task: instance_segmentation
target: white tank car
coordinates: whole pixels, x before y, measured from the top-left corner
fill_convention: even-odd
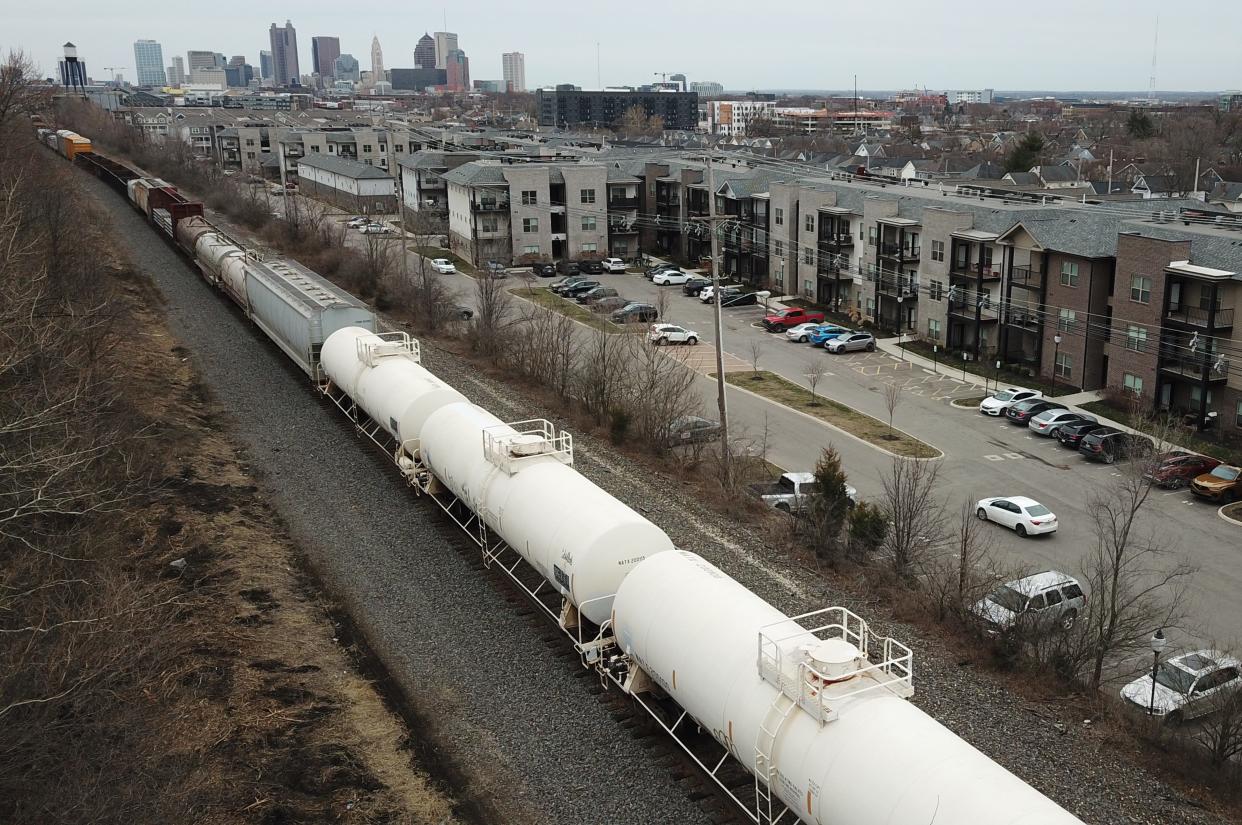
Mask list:
[[[656,556],[635,567],[621,585],[613,605],[614,631],[622,651],[757,776],[770,772],[770,791],[804,822],[820,825],[1084,825],[1078,819],[1011,774],[903,698],[908,682],[894,681],[859,657],[859,646],[878,643],[858,618],[838,607],[827,612],[856,620],[860,635],[823,641],[700,557],[682,551]],[[897,644],[892,652],[909,651]]]
[[[671,542],[662,530],[590,482],[565,462],[567,439],[552,432],[549,425],[531,428],[523,421],[512,427],[474,404],[416,363],[413,351],[402,353],[383,338],[358,329],[342,329],[330,337],[321,350],[323,372],[389,434],[408,446],[437,479],[479,516],[587,618],[598,625],[608,618],[612,595],[633,565],[653,554],[673,549]]]
[[[195,242],[194,253],[195,260],[200,263],[208,280],[215,285],[222,286],[240,306],[247,307],[245,271],[246,255],[242,249],[226,238],[215,232],[200,234]]]

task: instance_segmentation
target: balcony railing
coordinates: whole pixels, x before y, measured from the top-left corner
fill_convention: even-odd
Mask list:
[[[883,294],[902,297],[908,300],[918,299],[918,282],[909,277],[896,277],[892,275],[885,275],[879,278],[879,291]]]
[[[1229,374],[1229,358],[1216,353],[1179,353],[1166,351],[1161,354],[1160,365],[1161,371],[1198,381],[1202,380],[1204,369],[1208,374],[1208,381],[1212,383],[1222,383],[1227,381]]]
[[[998,320],[998,307],[989,301],[984,303],[980,306],[977,299],[951,299],[949,303],[949,315],[971,321],[979,320],[985,322]]]
[[[1034,313],[1014,311],[1008,316],[1008,324],[1012,327],[1016,327],[1025,330],[1037,330],[1041,328],[1042,320],[1040,316]]]
[[[819,243],[821,247],[834,251],[839,251],[843,249],[852,248],[853,244],[853,235],[850,233],[825,233],[819,237]]]
[[[1041,267],[1021,266],[1014,266],[1012,270],[1011,282],[1016,286],[1032,289],[1037,289],[1041,287],[1043,283],[1043,272]]]
[[[495,211],[505,211],[509,209],[510,202],[508,198],[483,198],[475,203],[475,207],[476,211],[486,212]]]
[[[921,247],[916,245],[903,245],[892,243],[881,243],[879,246],[879,254],[884,257],[897,258],[908,261],[919,260],[921,253]]]
[[[982,280],[995,280],[1001,278],[1001,268],[997,265],[986,265],[981,268],[978,263],[966,263],[959,261],[954,261],[950,271],[951,276],[976,279],[982,276]]]
[[[1225,329],[1233,327],[1234,308],[1218,308],[1212,318],[1210,310],[1182,305],[1170,307],[1165,314],[1165,320],[1205,329],[1209,328],[1209,320],[1213,321],[1213,329]]]
[[[611,209],[637,209],[640,205],[640,199],[636,196],[631,198],[619,197],[613,197],[608,200],[608,207]]]

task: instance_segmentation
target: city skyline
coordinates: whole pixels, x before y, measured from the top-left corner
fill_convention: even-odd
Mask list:
[[[366,55],[374,31],[403,32],[385,37],[386,66],[414,67],[414,48],[424,31],[455,31],[480,78],[501,78],[502,53],[519,51],[532,58],[528,89],[568,82],[585,87],[650,83],[661,73],[685,73],[689,81],[714,79],[729,89],[845,89],[858,74],[860,89],[973,88],[1103,91],[1147,91],[1152,73],[1152,50],[1159,2],[1144,0],[1126,7],[1126,37],[1096,38],[1090,32],[1119,30],[1116,9],[1085,8],[1068,0],[1049,0],[1037,18],[1006,9],[983,12],[957,0],[930,8],[913,0],[894,0],[886,10],[884,27],[862,37],[832,9],[806,9],[788,2],[764,16],[773,21],[796,21],[798,25],[756,29],[751,10],[708,16],[695,8],[630,6],[609,21],[607,39],[601,39],[597,65],[596,38],[592,10],[569,10],[554,27],[539,19],[513,14],[509,4],[480,0],[469,19],[505,21],[485,28],[433,14],[402,13],[346,18],[333,14],[276,8],[260,11],[237,0],[221,0],[187,32],[184,15],[145,0],[126,6],[127,15],[80,0],[66,0],[55,20],[27,5],[10,11],[0,50],[21,49],[36,62],[43,76],[53,76],[62,43],[72,39],[92,66],[120,66],[127,80],[136,81],[132,44],[140,38],[161,42],[167,57],[198,48],[244,55],[255,65],[270,25],[287,17],[304,37],[298,48],[300,66],[311,66],[310,36],[339,36],[342,51]],[[1155,76],[1157,91],[1214,91],[1242,86],[1242,60],[1232,48],[1231,34],[1242,22],[1242,5],[1215,8],[1213,26],[1204,28],[1191,17],[1161,19]],[[658,18],[664,31],[697,31],[671,62],[660,39],[651,35],[650,21]],[[738,61],[735,50],[711,48],[711,44],[744,39],[747,50],[781,56],[773,61]],[[1044,59],[1071,52],[1074,59]]]

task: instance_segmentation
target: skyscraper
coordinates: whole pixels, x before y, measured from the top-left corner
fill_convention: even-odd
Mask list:
[[[170,74],[167,81],[172,85],[180,86],[186,82],[185,59],[178,55],[173,57]]]
[[[278,27],[275,23],[271,24],[269,32],[272,50],[273,72],[272,77],[277,87],[300,86],[300,72],[296,36],[296,30],[288,19],[284,27]]]
[[[436,68],[447,69],[447,57],[450,52],[458,49],[458,39],[456,33],[444,32],[436,32],[434,35],[436,54]]]
[[[519,52],[512,52],[502,54],[502,74],[506,92],[522,92],[526,91],[525,78],[524,54]]]
[[[140,39],[134,42],[134,50],[137,85],[142,86],[164,86],[166,81],[161,45],[154,40]]]
[[[267,50],[260,50],[260,77],[261,81],[271,81],[273,76],[273,64],[272,53]]]
[[[334,61],[341,55],[339,37],[323,36],[312,37],[312,70],[319,74],[321,78],[329,78],[334,77]]]
[[[215,53],[210,51],[195,50],[187,51],[188,65],[188,69],[191,74],[198,69],[216,68]]]
[[[373,40],[371,46],[371,74],[373,83],[379,83],[386,79],[385,75],[382,50],[377,36],[373,36]]]
[[[452,49],[446,57],[446,84],[450,91],[466,91],[470,90],[469,65],[465,52],[459,49]]]
[[[669,82],[676,82],[680,84],[680,90],[684,92],[687,91],[687,79],[685,74],[678,73],[669,75]]]
[[[338,80],[349,80],[355,82],[359,81],[359,62],[350,54],[346,53],[341,55],[334,61],[333,72],[334,77]]]
[[[436,41],[430,34],[425,33],[419,40],[414,51],[415,68],[429,69],[435,69],[437,61]]]

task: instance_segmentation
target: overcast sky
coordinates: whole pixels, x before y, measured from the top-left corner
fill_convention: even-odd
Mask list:
[[[470,62],[471,79],[499,79],[501,52],[524,52],[528,87],[567,82],[589,87],[597,85],[596,41],[600,41],[599,77],[606,86],[651,83],[656,72],[683,73],[691,80],[715,80],[734,90],[758,88],[848,89],[856,72],[860,89],[965,88],[1145,91],[1148,87],[1157,12],[1161,10],[1156,88],[1163,90],[1215,90],[1242,87],[1242,1],[1203,0],[1186,13],[1158,0],[1087,2],[1080,0],[985,3],[963,0],[888,0],[866,13],[859,4],[808,0],[725,1],[647,0],[528,3],[521,0],[474,0],[442,7]],[[163,44],[164,64],[192,49],[243,55],[257,67],[259,50],[268,48],[268,26],[289,16],[297,29],[301,71],[310,73],[311,36],[332,35],[368,69],[372,34],[379,34],[387,68],[413,66],[412,50],[423,32],[445,29],[442,9],[416,2],[387,4],[310,0],[287,4],[234,0],[200,2],[65,0],[52,4],[6,2],[0,49],[23,49],[47,76],[54,75],[63,42],[74,41],[93,78],[106,80],[111,65],[134,81],[133,40],[147,37]]]

